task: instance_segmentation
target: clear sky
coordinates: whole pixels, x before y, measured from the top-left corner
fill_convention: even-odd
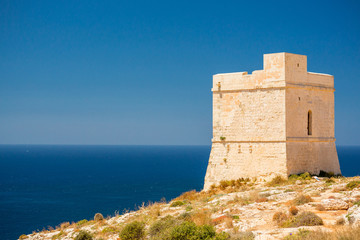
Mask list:
[[[91,1],[32,1],[0,0],[0,144],[159,144],[206,145],[211,143],[212,129],[212,105],[211,86],[213,73],[262,70],[262,53],[287,52],[308,55],[308,71],[335,75],[336,123],[337,145],[360,145],[360,5],[358,1],[210,1]]]

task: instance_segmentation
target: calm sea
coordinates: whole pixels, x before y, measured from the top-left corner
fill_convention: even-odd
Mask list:
[[[66,221],[76,221],[93,218],[95,213],[100,212],[105,216],[114,215],[115,211],[121,212],[125,209],[133,209],[144,202],[157,201],[164,197],[169,200],[186,191],[194,189],[201,190],[210,151],[210,146],[92,146],[0,145],[0,240],[16,239],[23,233],[29,234],[34,230],[41,230],[50,226],[54,226]],[[341,146],[337,148],[343,175],[348,176],[360,175],[360,147],[347,147]]]

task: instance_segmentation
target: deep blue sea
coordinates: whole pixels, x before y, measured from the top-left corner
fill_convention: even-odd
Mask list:
[[[202,189],[208,159],[210,151],[210,146],[93,146],[9,145],[0,145],[0,240],[12,240],[23,234],[28,234],[35,230],[41,230],[50,226],[55,226],[66,221],[76,221],[93,218],[95,213],[100,212],[105,216],[114,215],[115,211],[123,212],[124,209],[133,209],[144,202],[157,201],[164,197],[169,200],[186,191],[194,189],[198,190]],[[337,146],[343,176],[349,176],[360,175],[360,147],[351,147]]]

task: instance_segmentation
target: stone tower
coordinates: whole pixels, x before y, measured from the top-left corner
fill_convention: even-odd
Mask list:
[[[334,79],[332,75],[307,72],[307,56],[285,53],[264,54],[263,69],[255,71],[250,75],[246,72],[219,74],[213,76],[213,131],[212,148],[205,178],[204,190],[209,189],[212,184],[216,184],[223,180],[230,180],[242,177],[270,179],[277,175],[286,177],[291,174],[307,172],[314,174],[319,174],[320,170],[341,174],[335,143],[334,130]]]

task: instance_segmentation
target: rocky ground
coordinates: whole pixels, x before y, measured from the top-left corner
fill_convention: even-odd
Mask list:
[[[43,239],[74,239],[82,231],[86,231],[92,235],[94,240],[120,240],[119,234],[128,223],[136,221],[144,223],[146,232],[145,238],[152,239],[148,232],[150,226],[160,219],[170,215],[175,218],[193,222],[197,225],[212,225],[217,232],[227,232],[230,239],[303,239],[298,238],[304,230],[326,233],[340,232],[359,227],[360,223],[360,177],[348,178],[312,178],[306,175],[301,175],[288,180],[277,178],[270,182],[262,182],[240,179],[236,181],[223,182],[218,186],[214,186],[209,192],[188,192],[169,202],[155,203],[140,207],[137,211],[129,212],[104,219],[98,214],[94,220],[85,220],[75,223],[63,223],[55,228],[20,236],[20,239],[34,240]],[[299,216],[309,212],[315,213],[319,218],[302,221]],[[346,239],[357,239],[356,234]]]

